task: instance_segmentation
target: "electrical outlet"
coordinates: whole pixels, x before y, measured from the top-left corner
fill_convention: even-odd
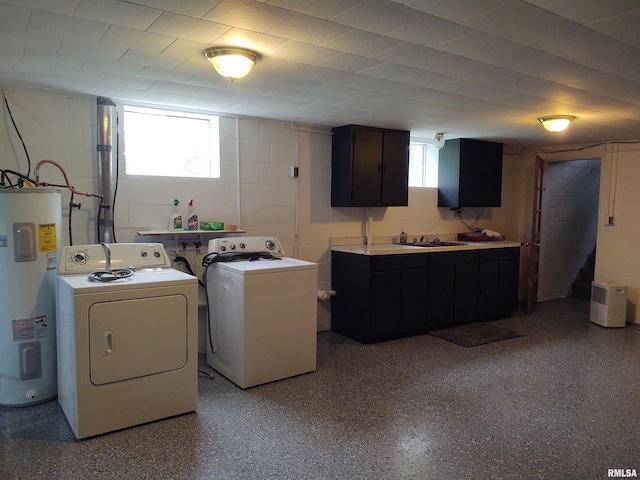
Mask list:
[[[453,208],[450,210],[452,210],[454,214],[454,218],[462,218],[463,207],[458,207],[457,208]]]
[[[297,178],[299,173],[298,168],[299,167],[290,167],[289,170],[289,177],[292,178]]]

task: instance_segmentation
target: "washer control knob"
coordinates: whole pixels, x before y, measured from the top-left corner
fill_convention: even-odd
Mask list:
[[[247,246],[243,243],[240,243],[239,246],[241,249],[245,249],[246,247]]]
[[[222,251],[222,252],[226,251],[226,246],[222,245],[220,247],[220,251]]]
[[[88,256],[86,252],[82,251],[78,251],[73,253],[71,259],[73,263],[78,264],[84,264],[88,261]]]
[[[148,252],[144,250],[142,251],[141,252],[141,256],[144,258],[146,258],[148,254]]]
[[[268,250],[274,250],[276,246],[274,241],[272,240],[266,240],[265,242],[265,246],[267,249]]]
[[[235,250],[236,249],[236,245],[234,244],[230,244],[230,248],[231,250]]]
[[[156,258],[160,258],[161,256],[160,252],[156,250],[155,252],[154,250],[154,257]]]

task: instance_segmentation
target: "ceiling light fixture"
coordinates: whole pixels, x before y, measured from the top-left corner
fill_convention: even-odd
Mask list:
[[[444,133],[438,132],[440,133],[436,133],[434,138],[435,138],[434,146],[439,150],[443,148],[445,144]]]
[[[568,115],[556,115],[552,116],[540,117],[538,119],[542,125],[547,131],[555,133],[565,130],[569,125],[576,117]]]
[[[245,76],[249,73],[257,61],[261,58],[259,54],[246,49],[231,47],[214,47],[205,49],[203,53],[218,73],[222,76],[229,79],[232,83],[236,80]]]

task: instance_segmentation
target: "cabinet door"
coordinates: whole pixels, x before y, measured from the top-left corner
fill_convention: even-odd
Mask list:
[[[489,142],[483,142],[482,173],[482,198],[481,202],[482,206],[493,207],[497,207],[501,206],[502,161],[503,146],[501,143]]]
[[[394,336],[401,331],[402,311],[401,307],[402,293],[402,271],[375,272],[371,276],[371,336],[373,340]]]
[[[424,332],[428,329],[427,318],[428,269],[424,268],[408,269],[402,271],[402,323],[401,328],[402,332],[408,334],[413,333]]]
[[[454,322],[456,325],[478,321],[478,263],[468,263],[470,264],[456,265],[455,272],[455,307]]]
[[[353,133],[353,156],[352,191],[351,200],[353,205],[379,205],[381,200],[381,190],[383,139],[383,133],[380,131],[354,128]]]
[[[460,166],[459,189],[459,205],[466,207],[477,207],[482,206],[483,176],[483,142],[469,139],[462,139],[460,147]]]
[[[428,300],[427,304],[428,316],[427,322],[429,330],[452,326],[454,322],[454,302],[455,280],[455,265],[438,265],[429,267],[429,274],[428,278],[429,286]]]
[[[494,318],[498,316],[498,307],[500,291],[500,262],[490,262],[488,263],[481,263],[479,267],[479,285],[478,310],[479,320],[484,320]]]
[[[383,138],[383,154],[382,181],[381,204],[391,206],[404,206],[408,205],[408,177],[409,155],[409,132],[399,131],[385,131]]]

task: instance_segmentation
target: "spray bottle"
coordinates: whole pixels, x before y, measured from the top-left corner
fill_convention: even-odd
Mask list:
[[[193,203],[193,199],[191,199],[188,205],[188,212],[186,228],[188,230],[197,230],[198,228],[198,217],[194,210]]]
[[[182,218],[181,214],[179,212],[179,200],[174,198],[172,208],[172,214],[169,219],[168,226],[168,231],[177,231],[183,229]]]

